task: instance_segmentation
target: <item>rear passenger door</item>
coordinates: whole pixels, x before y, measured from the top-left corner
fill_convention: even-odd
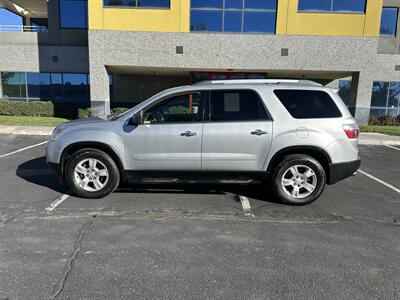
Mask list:
[[[202,169],[205,171],[261,171],[270,147],[272,139],[272,121],[263,102],[257,92],[253,90],[210,90],[206,99],[206,114],[203,129],[202,156]]]

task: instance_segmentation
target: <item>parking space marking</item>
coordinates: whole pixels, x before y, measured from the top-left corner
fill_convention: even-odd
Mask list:
[[[3,158],[20,152],[31,149],[32,148],[40,146],[45,144],[49,141],[45,141],[37,144],[32,145],[16,150],[12,152],[7,153],[2,155],[0,155],[0,158]]]
[[[380,183],[385,186],[391,189],[400,194],[400,189],[374,176],[366,172],[359,169],[358,172],[359,172],[364,175],[377,182]]]
[[[394,150],[400,151],[400,148],[398,148],[394,146],[388,145],[384,145],[387,147],[391,148],[392,149],[396,149]]]
[[[252,212],[250,204],[248,198],[244,196],[240,195],[238,195],[238,197],[241,203],[243,211],[245,215],[246,216],[251,217],[255,217],[253,213]]]
[[[70,195],[64,194],[58,198],[54,201],[47,207],[44,209],[48,212],[49,212],[53,211],[56,208],[67,199],[71,196],[68,196]]]

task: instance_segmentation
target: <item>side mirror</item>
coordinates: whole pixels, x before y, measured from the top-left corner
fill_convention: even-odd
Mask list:
[[[141,110],[141,111],[132,116],[129,123],[132,125],[139,125],[143,124],[143,110]]]

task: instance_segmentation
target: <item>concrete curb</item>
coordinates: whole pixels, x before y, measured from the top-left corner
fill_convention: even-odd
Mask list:
[[[55,127],[39,126],[16,126],[0,125],[0,134],[4,134],[25,135],[33,135],[50,136],[52,133]]]
[[[360,133],[359,142],[360,145],[400,145],[400,136],[392,136],[379,133]]]

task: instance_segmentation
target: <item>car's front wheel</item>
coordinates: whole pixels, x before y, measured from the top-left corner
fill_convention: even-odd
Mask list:
[[[119,175],[118,167],[110,156],[104,152],[96,149],[84,149],[75,153],[67,162],[65,169],[65,181],[73,193],[80,197],[89,198],[99,198],[104,197],[114,191],[118,186],[120,180]]]
[[[326,177],[324,169],[316,159],[307,155],[289,155],[284,158],[275,171],[272,179],[273,181],[273,190],[278,199],[284,203],[294,205],[303,205],[308,204],[316,200],[323,192],[326,182]]]

